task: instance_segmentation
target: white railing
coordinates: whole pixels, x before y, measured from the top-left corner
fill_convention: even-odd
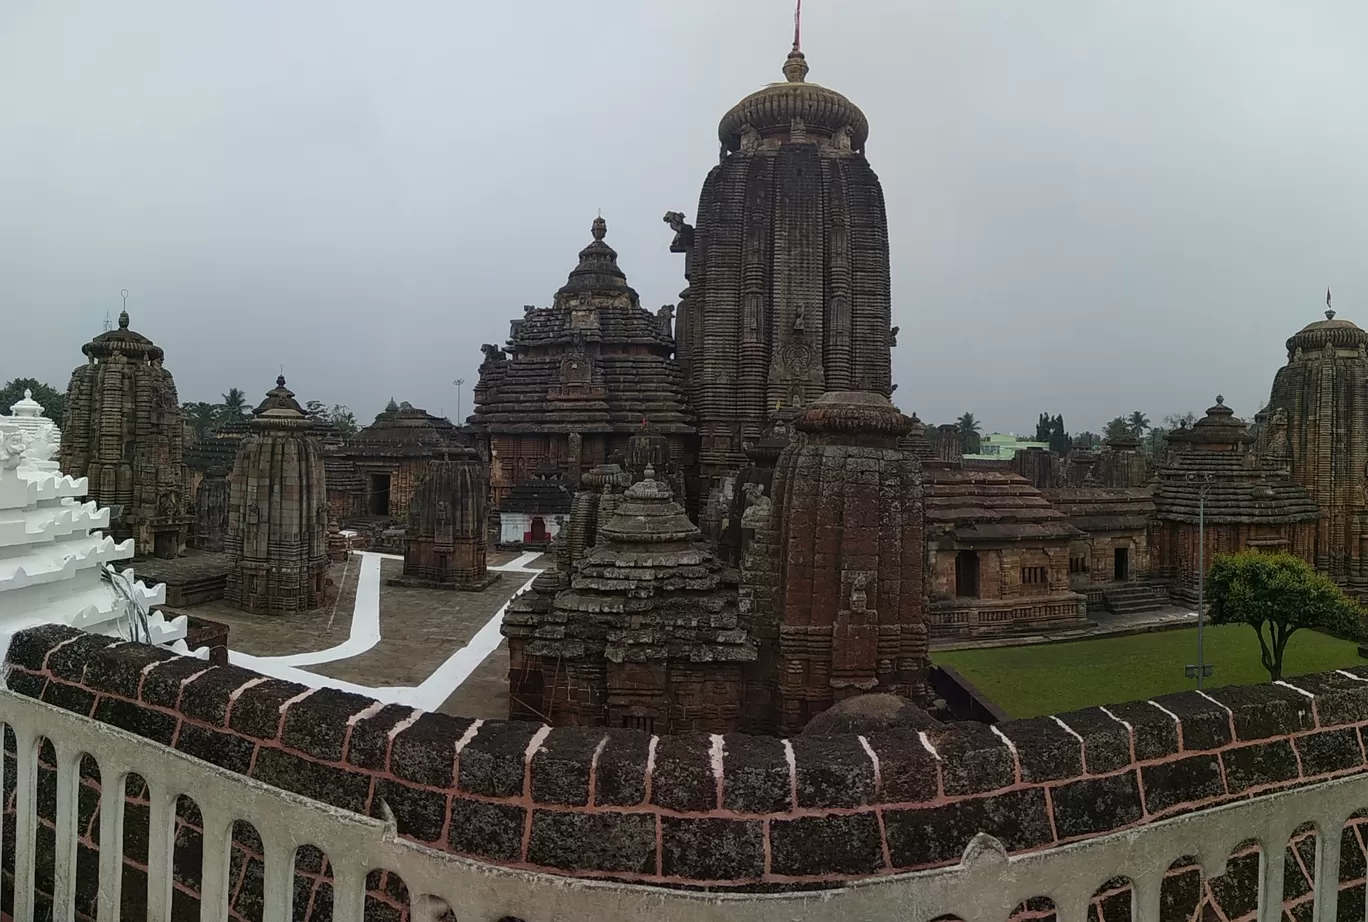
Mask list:
[[[1194,856],[1208,876],[1220,875],[1235,846],[1254,838],[1261,844],[1259,922],[1281,922],[1285,846],[1294,831],[1309,821],[1317,826],[1315,922],[1335,922],[1342,826],[1354,811],[1368,805],[1368,775],[1353,776],[1212,809],[1055,849],[1008,858],[996,840],[980,834],[957,867],[878,878],[833,890],[785,894],[711,894],[566,878],[482,864],[398,839],[392,823],[350,813],[254,781],[88,718],[0,689],[0,719],[14,730],[18,751],[14,919],[32,920],[36,833],[35,799],[38,746],[46,738],[56,751],[57,783],[53,920],[66,922],[74,916],[79,768],[83,753],[98,761],[101,779],[98,920],[119,919],[124,781],[133,772],[148,782],[151,821],[148,860],[148,919],[160,922],[170,919],[175,808],[179,795],[190,795],[203,816],[202,919],[226,922],[228,911],[228,875],[233,821],[253,824],[264,846],[265,921],[289,921],[295,849],[310,844],[326,851],[334,876],[334,919],[345,922],[363,919],[367,872],[384,869],[401,875],[412,897],[412,917],[419,922],[438,919],[449,906],[458,922],[491,922],[508,915],[532,922],[600,922],[604,920],[649,920],[653,922],[811,922],[834,920],[925,922],[949,914],[971,922],[1004,922],[1015,907],[1031,898],[1051,898],[1061,922],[1086,922],[1088,905],[1101,884],[1118,876],[1130,879],[1135,922],[1157,922],[1162,879],[1175,858]]]

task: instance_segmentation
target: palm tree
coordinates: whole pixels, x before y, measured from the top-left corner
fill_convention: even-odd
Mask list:
[[[965,412],[956,422],[956,428],[961,444],[961,452],[968,454],[976,454],[981,446],[980,439],[981,426],[972,412]]]
[[[1137,439],[1141,439],[1146,430],[1150,428],[1151,421],[1142,411],[1136,410],[1131,413],[1125,422],[1131,435]]]
[[[226,393],[222,395],[221,406],[225,418],[242,417],[249,415],[250,409],[247,403],[245,392],[240,389],[233,387]]]

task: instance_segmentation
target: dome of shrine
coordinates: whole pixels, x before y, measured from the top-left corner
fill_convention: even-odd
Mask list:
[[[82,352],[90,358],[106,359],[115,354],[130,356],[149,361],[159,360],[165,357],[163,350],[146,337],[129,329],[130,318],[126,310],[119,314],[118,328],[100,334],[82,347]]]
[[[1286,345],[1290,359],[1294,356],[1298,349],[1308,352],[1323,350],[1327,345],[1337,349],[1357,349],[1363,346],[1368,346],[1368,333],[1352,322],[1344,319],[1336,319],[1334,309],[1325,310],[1326,319],[1312,322],[1287,340]]]
[[[883,395],[873,391],[829,391],[816,400],[804,414],[798,418],[795,425],[799,430],[813,435],[836,434],[847,435],[856,434],[894,439],[908,435],[914,430],[912,420],[903,414]]]
[[[852,149],[861,151],[867,139],[869,127],[867,118],[859,108],[842,94],[818,84],[805,81],[809,69],[803,53],[795,47],[784,64],[785,82],[772,83],[744,98],[726,113],[719,124],[718,133],[721,144],[729,152],[741,149],[742,131],[747,125],[764,136],[780,135],[786,138],[792,129],[794,119],[801,119],[806,131],[830,137],[843,128],[848,132]]]
[[[287,388],[285,378],[281,374],[276,381],[276,387],[267,392],[265,399],[253,412],[252,426],[257,427],[265,425],[290,427],[303,426],[313,426],[313,421],[309,419],[301,406],[295,399],[294,393]]]
[[[344,453],[356,456],[370,455],[436,457],[446,449],[455,449],[460,443],[456,428],[449,420],[434,416],[406,402],[396,406],[391,399],[389,407],[377,417],[374,422],[349,438],[344,447]]]
[[[591,227],[592,241],[580,251],[578,265],[570,272],[566,283],[557,293],[557,299],[577,296],[583,294],[605,295],[630,294],[636,300],[635,292],[628,286],[624,271],[618,265],[616,251],[605,242],[607,230],[606,221],[600,216],[595,218]]]

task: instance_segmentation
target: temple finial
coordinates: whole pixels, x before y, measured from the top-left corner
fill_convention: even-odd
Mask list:
[[[1327,310],[1325,312],[1327,319],[1333,319],[1335,312],[1332,307],[1332,299],[1330,287],[1327,287],[1327,294],[1326,298]]]
[[[606,223],[600,214],[594,221],[592,225],[592,236],[597,241],[602,241],[606,235]]]
[[[126,309],[129,292],[127,289],[122,289],[121,292],[123,306],[119,318],[119,329],[128,329],[130,320]]]
[[[794,26],[794,39],[793,46],[782,68],[785,77],[788,82],[804,82],[809,69],[800,46],[801,42],[800,24],[801,20],[801,0],[797,0],[795,9]]]

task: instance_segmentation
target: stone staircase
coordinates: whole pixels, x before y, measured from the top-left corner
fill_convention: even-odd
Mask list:
[[[1154,611],[1169,604],[1169,600],[1167,587],[1161,584],[1148,582],[1132,582],[1103,590],[1103,606],[1108,612],[1121,615],[1136,614]]]

